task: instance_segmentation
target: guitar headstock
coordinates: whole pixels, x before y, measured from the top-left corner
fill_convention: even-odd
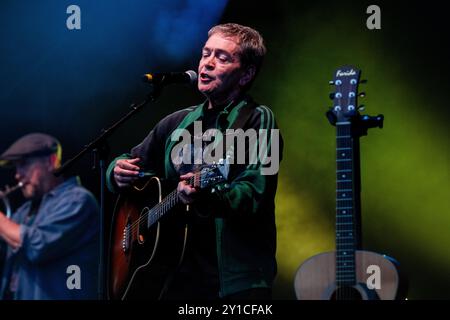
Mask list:
[[[360,83],[366,82],[366,80],[360,81],[361,71],[353,66],[347,65],[348,66],[343,66],[337,69],[334,74],[334,79],[329,83],[335,86],[335,92],[331,93],[330,97],[333,101],[333,107],[326,113],[329,120],[334,126],[336,122],[350,122],[359,116],[358,110],[362,110],[362,108],[357,106],[358,100],[358,96],[364,97],[366,93],[358,93],[358,87]]]

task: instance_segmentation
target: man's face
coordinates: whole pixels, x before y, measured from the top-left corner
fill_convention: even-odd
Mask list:
[[[215,33],[207,41],[202,51],[202,55],[198,69],[199,76],[198,81],[198,88],[206,97],[220,101],[226,101],[229,96],[240,91],[240,80],[242,85],[242,78],[244,73],[242,69],[239,54],[239,45],[234,39],[225,37],[219,33]]]
[[[23,159],[16,162],[16,174],[15,176],[16,180],[23,183],[22,192],[26,199],[33,199],[42,197],[47,191],[46,187],[48,179],[51,174],[51,167],[50,162],[48,157],[33,157]]]

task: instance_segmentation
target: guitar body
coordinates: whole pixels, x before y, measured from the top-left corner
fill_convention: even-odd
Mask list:
[[[402,279],[395,261],[391,258],[373,252],[356,250],[355,253],[356,271],[356,284],[351,287],[336,287],[336,252],[330,252],[319,254],[308,259],[300,266],[296,273],[294,284],[297,299],[302,300],[391,300],[404,298],[405,290]],[[376,282],[376,277],[378,277],[379,282],[375,288],[368,288],[367,283],[369,282],[373,286]]]
[[[149,227],[147,217],[151,209],[161,203],[163,195],[160,180],[154,176],[141,188],[136,188],[131,192],[121,194],[117,201],[112,220],[107,279],[109,299],[158,299],[167,279],[181,262],[186,242],[187,230],[185,219],[177,213],[171,214],[162,218]]]

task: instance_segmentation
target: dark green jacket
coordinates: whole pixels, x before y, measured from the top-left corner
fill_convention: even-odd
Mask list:
[[[197,209],[201,211],[209,211],[215,220],[216,230],[216,244],[220,283],[220,295],[224,296],[251,288],[266,287],[271,287],[277,271],[275,255],[276,244],[275,208],[274,201],[277,185],[277,178],[278,174],[266,175],[261,174],[262,163],[258,163],[231,166],[229,178],[229,188],[223,188],[194,203]],[[192,129],[193,123],[202,119],[203,109],[207,106],[206,102],[197,106],[178,111],[162,119],[141,143],[132,149],[130,154],[125,154],[117,158],[110,164],[107,174],[107,181],[109,189],[114,192],[118,191],[113,179],[113,169],[117,159],[138,157],[142,159],[141,166],[145,171],[157,176],[175,180],[180,180],[171,162],[171,150],[178,141],[171,141],[171,135],[175,129]],[[225,132],[240,115],[241,108],[249,104],[252,110],[242,130],[253,128],[259,133],[259,129],[277,129],[272,111],[266,106],[256,104],[247,96],[240,101],[229,105],[219,114],[215,126]],[[283,142],[280,134],[279,141],[279,160],[281,160]],[[270,155],[272,145],[270,143],[268,150]]]

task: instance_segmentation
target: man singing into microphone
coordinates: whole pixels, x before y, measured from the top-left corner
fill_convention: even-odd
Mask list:
[[[115,159],[108,168],[107,176],[109,189],[114,192],[125,192],[138,180],[142,172],[177,182],[178,197],[184,204],[188,204],[191,215],[186,250],[183,261],[174,275],[166,285],[160,297],[166,299],[270,299],[273,281],[277,271],[275,255],[276,245],[275,207],[274,202],[277,185],[277,170],[267,173],[262,166],[268,163],[259,158],[256,162],[243,164],[235,161],[231,166],[227,182],[211,190],[199,190],[185,181],[201,168],[206,162],[186,161],[197,157],[211,141],[211,129],[220,130],[225,141],[227,129],[240,129],[245,132],[269,132],[265,152],[281,160],[282,140],[278,134],[271,141],[272,133],[278,130],[272,111],[267,107],[254,102],[247,93],[260,69],[266,50],[262,37],[255,29],[230,23],[213,27],[203,48],[198,68],[198,89],[206,98],[205,102],[197,106],[178,111],[162,119],[140,144],[132,148],[131,152]],[[186,148],[178,152],[172,152],[178,143],[173,132],[188,131],[195,139],[201,139],[200,151],[195,148]],[[258,141],[250,137],[249,142],[240,146],[234,145],[224,151],[224,157],[231,154],[234,160],[243,156],[232,152],[239,149],[247,159],[252,152],[261,151],[255,148]],[[194,128],[200,124],[204,134],[199,137],[194,134]],[[146,299],[144,292],[140,298]],[[191,153],[187,157],[183,152]]]

